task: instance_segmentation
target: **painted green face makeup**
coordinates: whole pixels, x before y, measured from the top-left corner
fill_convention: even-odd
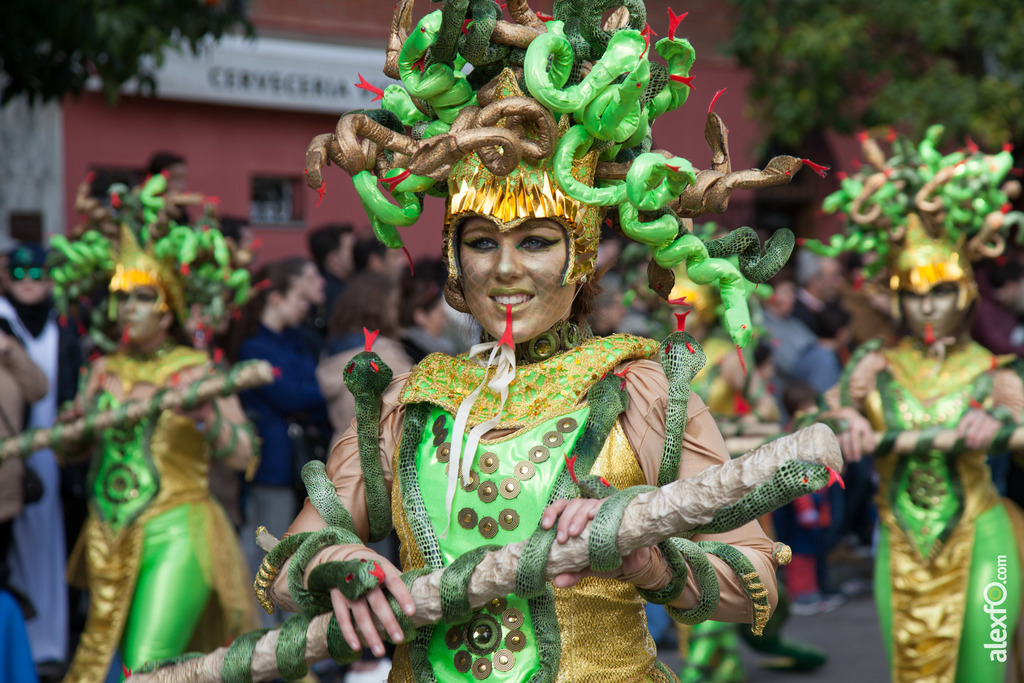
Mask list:
[[[512,304],[512,330],[514,342],[519,343],[531,340],[568,316],[577,289],[575,285],[565,286],[561,284],[567,260],[567,242],[564,230],[557,222],[547,219],[529,220],[506,232],[500,232],[494,223],[482,217],[470,217],[460,228],[459,256],[465,300],[472,315],[491,336],[499,339],[505,330],[506,304]]]
[[[147,349],[155,347],[166,339],[170,322],[168,309],[158,289],[147,286],[138,286],[129,291],[120,291],[116,293],[118,308],[118,320],[122,326],[122,339],[131,347],[138,349]]]
[[[900,301],[904,323],[908,329],[915,337],[929,342],[935,339],[958,335],[965,314],[957,308],[959,291],[957,283],[940,283],[923,295],[918,295],[908,291],[900,291]]]

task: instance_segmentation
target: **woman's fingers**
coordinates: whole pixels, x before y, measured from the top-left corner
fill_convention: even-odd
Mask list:
[[[403,580],[397,570],[392,567],[387,573],[384,585],[401,607],[404,613],[408,616],[414,615],[416,611],[415,603],[408,588]]]
[[[541,519],[541,528],[550,529],[557,523],[558,527],[556,538],[559,543],[564,543],[571,537],[578,536],[586,527],[588,522],[594,519],[597,509],[601,506],[602,500],[577,498],[568,500],[560,499],[555,501],[546,508]]]
[[[354,621],[363,641],[376,657],[382,657],[385,653],[384,645],[373,619],[368,601],[364,598],[351,603],[351,610]],[[372,592],[379,592],[378,588]]]
[[[858,441],[850,430],[842,432],[838,435],[841,451],[844,457],[847,462],[856,462],[860,461],[862,456],[860,450]]]
[[[558,499],[551,503],[545,510],[541,519],[541,528],[548,529],[552,528],[569,501],[564,499]]]
[[[1000,427],[999,421],[982,411],[974,409],[966,413],[959,422],[956,429],[958,437],[963,439],[966,446],[970,449],[979,449],[989,445]]]
[[[368,593],[366,596],[367,601],[372,609],[373,613],[389,635],[394,643],[401,643],[404,638],[404,633],[395,616],[386,597],[380,588],[376,588]]]
[[[593,575],[593,572],[589,570],[585,570],[577,572],[570,572],[557,575],[553,581],[553,586],[557,588],[569,588],[574,586],[585,577]]]
[[[364,643],[378,658],[385,654],[384,645],[379,633],[379,627],[382,627],[396,644],[404,641],[404,633],[387,599],[384,588],[393,595],[404,612],[411,617],[415,612],[415,603],[398,570],[385,561],[382,565],[386,574],[383,584],[368,592],[364,597],[351,602],[337,589],[331,589],[330,594],[333,608],[343,636],[350,647],[355,650],[360,650]]]
[[[861,438],[862,453],[868,453],[874,451],[876,445],[874,432],[869,422],[865,419],[861,417],[858,428]]]
[[[351,621],[350,606],[348,601],[337,588],[332,588],[330,591],[331,600],[337,622],[344,638],[349,647],[356,651],[360,651],[362,647],[360,640]]]
[[[602,501],[593,499],[577,499],[569,500],[559,519],[558,530],[556,538],[559,543],[564,543],[570,538],[579,536],[586,527],[589,521],[593,519]]]

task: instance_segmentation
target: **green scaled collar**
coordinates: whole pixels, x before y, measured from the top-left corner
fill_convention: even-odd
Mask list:
[[[540,362],[519,367],[497,428],[519,428],[532,425],[568,412],[578,405],[592,385],[621,363],[630,360],[652,358],[658,351],[658,342],[630,335],[613,335],[589,340],[574,349]],[[414,368],[400,397],[401,404],[425,402],[440,406],[454,414],[467,395],[480,385],[489,370],[465,356],[453,357],[442,354],[431,354]],[[477,424],[494,416],[498,409],[499,395],[486,389],[472,409],[469,420],[471,424]]]

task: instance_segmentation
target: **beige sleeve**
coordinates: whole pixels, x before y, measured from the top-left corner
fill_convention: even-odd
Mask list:
[[[359,453],[357,433],[354,422],[333,446],[327,465],[327,475],[334,484],[339,501],[352,516],[357,535],[365,542],[369,535],[369,528],[365,486]],[[394,379],[382,398],[379,439],[380,459],[385,487],[390,492],[393,480],[392,460],[401,434],[404,406],[398,403],[398,397],[408,375],[402,375]],[[327,525],[307,497],[302,509],[287,531],[285,537],[298,532],[313,531],[323,528]],[[316,555],[307,566],[306,573],[324,562],[345,560],[366,547],[360,544],[330,546]],[[287,562],[270,589],[275,602],[284,609],[294,611],[299,610],[288,594],[287,575]]]
[[[21,344],[16,341],[12,340],[6,357],[0,356],[9,372],[21,390],[22,398],[25,403],[33,403],[41,399],[46,395],[48,382],[44,373],[31,359]]]
[[[622,418],[622,426],[650,485],[655,485],[661,461],[664,441],[668,383],[660,364],[652,361],[637,361],[628,365],[629,371],[625,376],[630,403]],[[710,412],[698,395],[692,392],[688,404],[688,416],[681,455],[679,478],[685,479],[708,467],[722,463],[730,459],[724,440]],[[773,609],[777,601],[776,566],[772,553],[773,545],[755,520],[726,533],[694,536],[693,541],[714,540],[734,546],[749,558],[769,593],[769,600]],[[717,621],[753,623],[752,603],[736,573],[719,558],[708,555],[718,577],[721,591],[720,602],[712,618]],[[684,610],[695,607],[700,591],[691,571],[685,591],[673,605]]]
[[[1003,368],[994,373],[991,398],[994,406],[1005,406],[1020,420],[1024,413],[1024,383],[1021,378],[1015,371]]]

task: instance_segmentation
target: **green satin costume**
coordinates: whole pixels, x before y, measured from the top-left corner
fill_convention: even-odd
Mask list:
[[[192,649],[211,650],[251,626],[253,609],[245,587],[249,581],[233,527],[208,490],[209,453],[207,445],[192,419],[168,411],[132,426],[100,432],[87,482],[90,513],[68,567],[72,581],[84,574],[91,596],[86,626],[66,681],[88,683],[104,681],[116,648],[129,671],[150,660],[166,658]],[[137,380],[165,386],[175,372],[207,362],[206,354],[178,346],[158,357],[140,360],[121,353],[107,358],[106,378],[119,380],[126,395]],[[117,409],[119,402],[103,388],[92,399],[97,410]]]
[[[1022,602],[1020,549],[1024,542],[1023,525],[1019,508],[998,497],[983,451],[945,452],[923,448],[909,455],[884,454],[882,447],[876,453],[875,463],[882,480],[877,498],[882,525],[875,574],[875,594],[894,681],[898,683],[1003,681]],[[1008,359],[996,357],[973,341],[950,347],[942,360],[928,357],[921,342],[906,338],[897,346],[879,351],[888,363],[876,376],[876,389],[866,397],[864,411],[876,431],[953,428],[971,407],[991,407],[992,374]],[[999,623],[1006,624],[1005,642],[999,643]]]
[[[449,524],[443,493],[446,485],[454,414],[463,397],[479,382],[478,365],[434,353],[417,366],[403,390],[401,403],[424,401],[434,404],[414,456],[405,462],[396,456],[392,511],[401,546],[402,569],[445,566],[465,551],[491,544],[502,545],[526,539],[537,527],[551,491],[586,420],[590,408],[580,402],[591,384],[625,360],[651,357],[657,346],[649,340],[622,335],[591,340],[555,358],[519,368],[519,380],[503,412],[503,425],[519,428],[510,436],[480,443],[473,465],[471,485],[458,485]],[[414,671],[426,661],[440,683],[479,680],[524,683],[543,668],[559,661],[556,681],[673,681],[676,677],[657,661],[654,644],[646,626],[644,604],[631,584],[589,576],[573,588],[558,589],[528,601],[513,595],[491,601],[463,626],[438,625],[421,629],[413,643],[398,646],[389,682],[415,681]],[[591,471],[619,488],[644,483],[644,475],[621,427],[615,425]],[[485,393],[471,415],[472,424],[478,414],[494,414],[493,393]]]

